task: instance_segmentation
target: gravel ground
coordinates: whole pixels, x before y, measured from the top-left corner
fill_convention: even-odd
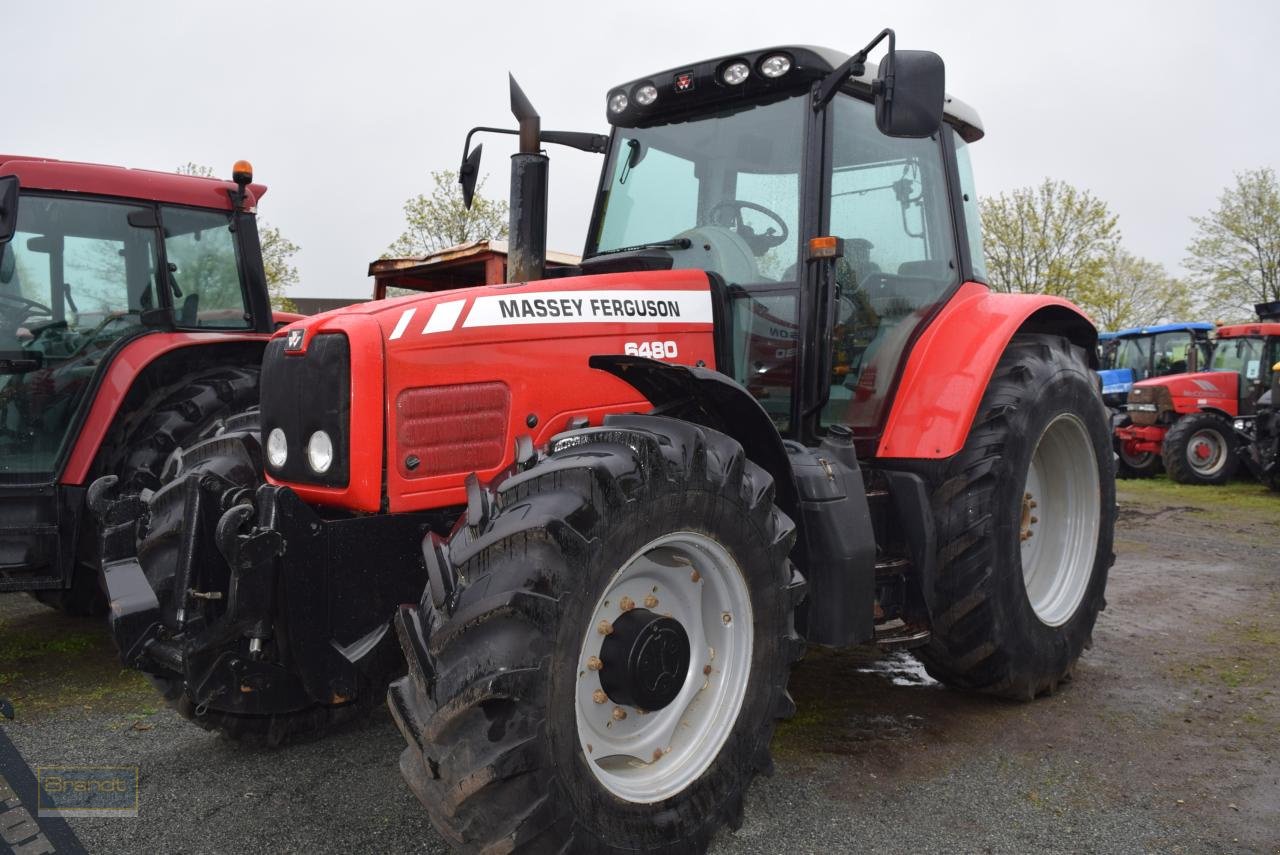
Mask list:
[[[924,852],[1280,852],[1280,498],[1241,484],[1219,489],[1185,489],[1160,481],[1122,485],[1118,554],[1105,611],[1074,680],[1052,697],[1018,705],[950,691],[931,682],[907,654],[811,651],[795,672],[791,688],[800,710],[775,738],[776,775],[751,787],[743,828],[717,837],[713,853]],[[137,819],[70,820],[91,852],[448,852],[401,780],[395,763],[403,742],[387,715],[318,743],[264,752],[240,748],[187,724],[165,709],[139,675],[120,670],[100,624],[63,618],[17,595],[0,595],[0,694],[14,699],[19,718],[4,727],[29,764],[137,764],[141,770],[141,811]]]

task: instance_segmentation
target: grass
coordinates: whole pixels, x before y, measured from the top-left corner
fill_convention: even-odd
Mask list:
[[[1239,480],[1215,486],[1178,484],[1165,476],[1146,479],[1127,479],[1116,482],[1120,500],[1146,504],[1160,504],[1200,508],[1212,514],[1241,511],[1254,512],[1280,523],[1280,495],[1259,483]]]

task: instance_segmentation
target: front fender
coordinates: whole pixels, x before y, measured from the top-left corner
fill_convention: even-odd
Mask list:
[[[1096,369],[1097,329],[1083,312],[1067,300],[1043,295],[993,293],[977,282],[963,285],[917,340],[908,359],[877,450],[877,458],[944,459],[961,451],[996,364],[1014,335],[1020,332],[1060,334],[1085,349],[1090,365]]]

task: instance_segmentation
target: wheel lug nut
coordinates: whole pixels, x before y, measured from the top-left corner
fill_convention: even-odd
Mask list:
[[[658,761],[664,754],[663,750],[659,748],[654,750],[653,755],[653,761]]]
[[[598,626],[598,633],[606,636],[612,634],[613,630],[613,626],[612,623],[606,620],[601,620]]]
[[[645,607],[650,609],[655,608],[658,604],[658,598],[652,594],[650,594],[645,597],[644,603]]]
[[[1031,500],[1028,504],[1030,508],[1035,508],[1039,505],[1038,504],[1035,500]]]
[[[615,706],[612,712],[612,718],[616,721],[621,721],[627,718],[627,713],[623,708]]]
[[[607,695],[602,689],[598,689],[593,692],[592,699],[597,704],[604,704],[607,700]]]
[[[726,626],[732,623],[732,617],[730,613],[726,612],[722,614],[722,621]]]
[[[691,581],[696,583],[700,581],[700,574],[698,570],[694,569],[691,573]]]
[[[625,596],[619,601],[619,607],[624,613],[635,608],[635,604],[631,597]]]
[[[1038,523],[1039,519],[1035,516],[1031,516],[1029,521],[1033,524]]]
[[[712,665],[708,664],[704,666],[703,671],[704,675],[708,675],[709,676],[712,672]]]
[[[587,662],[587,668],[592,671],[598,671],[602,669],[603,665],[602,660],[594,656],[590,656]]]

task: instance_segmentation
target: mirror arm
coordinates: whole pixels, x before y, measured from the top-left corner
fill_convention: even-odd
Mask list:
[[[548,131],[539,132],[539,142],[562,145],[590,153],[606,153],[608,148],[608,136],[584,132],[564,131]],[[520,130],[485,126],[480,126],[470,129],[465,138],[463,155],[458,174],[459,182],[465,188],[469,186],[474,187],[473,171],[478,171],[478,158],[475,164],[469,162],[472,152],[471,144],[474,134],[481,132],[518,136]]]
[[[850,76],[864,73],[866,60],[871,50],[887,37],[888,41],[887,67],[884,76],[885,96],[887,101],[892,98],[893,73],[892,61],[895,49],[895,33],[891,28],[885,28],[872,41],[826,76],[814,91],[813,109],[816,113],[827,105]],[[873,91],[878,82],[873,82]]]

